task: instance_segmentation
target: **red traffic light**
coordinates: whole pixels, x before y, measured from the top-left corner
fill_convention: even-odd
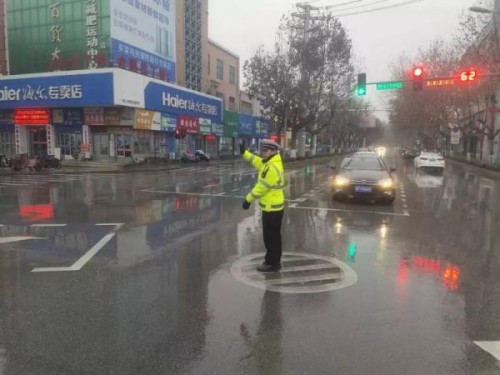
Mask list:
[[[422,77],[424,72],[422,67],[417,67],[413,69],[413,76],[416,77]]]

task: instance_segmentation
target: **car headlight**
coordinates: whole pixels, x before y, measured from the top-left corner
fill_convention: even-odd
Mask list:
[[[344,186],[350,183],[349,179],[346,178],[341,176],[336,176],[334,180],[334,185],[338,187]]]
[[[393,187],[394,185],[394,183],[392,179],[382,179],[384,180],[380,180],[378,184],[384,189],[388,189]]]

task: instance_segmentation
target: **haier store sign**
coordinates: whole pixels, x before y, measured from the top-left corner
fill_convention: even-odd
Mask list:
[[[0,109],[9,109],[23,107],[77,107],[97,105],[113,105],[113,94],[112,90],[113,76],[111,72],[105,73],[62,75],[27,75],[20,78],[7,77],[0,79]]]
[[[189,115],[209,119],[215,123],[221,123],[223,110],[222,105],[222,100],[218,98],[198,93],[193,92],[189,90],[177,88],[167,85],[154,82],[149,82],[145,90],[145,106],[149,109],[181,115]]]

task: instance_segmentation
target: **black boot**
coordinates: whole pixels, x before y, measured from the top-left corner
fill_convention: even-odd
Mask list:
[[[280,263],[274,264],[268,264],[264,263],[256,268],[258,272],[276,272],[280,271],[281,267],[281,265]]]

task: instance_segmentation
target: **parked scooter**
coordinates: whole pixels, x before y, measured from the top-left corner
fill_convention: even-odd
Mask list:
[[[36,171],[40,171],[43,169],[59,169],[63,166],[60,160],[51,155],[47,155],[49,156],[44,156],[38,157],[34,167]]]
[[[9,159],[5,154],[4,156],[4,154],[0,154],[0,167],[10,167],[11,163],[10,157]]]

